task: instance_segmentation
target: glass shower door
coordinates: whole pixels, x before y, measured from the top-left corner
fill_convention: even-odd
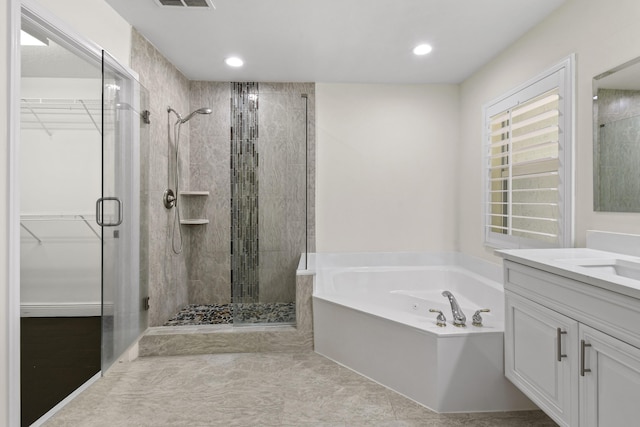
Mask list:
[[[308,105],[307,90],[312,88],[303,83],[233,83],[231,97],[232,148],[231,177],[231,269],[233,326],[257,324],[295,324],[296,271],[301,254],[307,252],[307,179]]]
[[[146,288],[140,284],[140,228],[139,143],[139,138],[148,135],[145,128],[147,120],[146,91],[132,75],[107,53],[103,51],[102,78],[102,130],[103,159],[102,196],[96,203],[96,217],[103,230],[102,263],[102,371],[106,371],[140,335],[146,327]]]

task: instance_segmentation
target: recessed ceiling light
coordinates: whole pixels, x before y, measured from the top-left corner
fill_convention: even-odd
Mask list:
[[[230,57],[226,59],[225,62],[228,66],[235,67],[239,67],[243,66],[243,60],[237,57]]]
[[[413,53],[416,55],[425,55],[431,52],[433,47],[428,44],[420,44],[413,49]]]

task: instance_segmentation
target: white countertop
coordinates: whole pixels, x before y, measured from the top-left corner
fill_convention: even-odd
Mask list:
[[[605,263],[614,260],[622,260],[640,264],[640,257],[633,256],[587,248],[562,248],[560,249],[523,249],[499,250],[495,253],[507,260],[528,266],[614,292],[638,299],[640,299],[640,280],[636,280],[610,273],[602,272],[579,264],[595,264],[599,262]]]

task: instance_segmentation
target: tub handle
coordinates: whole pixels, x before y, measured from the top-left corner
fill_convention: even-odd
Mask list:
[[[560,362],[562,361],[562,358],[567,357],[567,354],[562,354],[562,338],[561,340],[562,335],[567,334],[567,331],[562,331],[562,329],[561,328],[557,328],[557,361]]]
[[[482,318],[480,313],[485,313],[490,312],[490,309],[478,309],[474,314],[472,318],[472,325],[474,326],[481,327],[482,325]]]
[[[438,313],[438,315],[436,319],[436,325],[440,327],[446,327],[446,319],[442,311],[435,309],[429,309],[429,311],[434,313]]]

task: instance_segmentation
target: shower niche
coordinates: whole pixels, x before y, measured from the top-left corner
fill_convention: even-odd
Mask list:
[[[236,326],[260,324],[295,324],[296,272],[301,254],[313,250],[313,213],[310,205],[313,199],[314,176],[312,166],[314,146],[315,87],[313,83],[212,82],[190,81],[190,105],[192,109],[208,106],[212,111],[211,115],[197,117],[189,122],[188,182],[182,186],[190,191],[179,191],[185,235],[185,243],[189,249],[186,258],[188,305],[164,324],[172,326],[214,324],[232,324]]]

